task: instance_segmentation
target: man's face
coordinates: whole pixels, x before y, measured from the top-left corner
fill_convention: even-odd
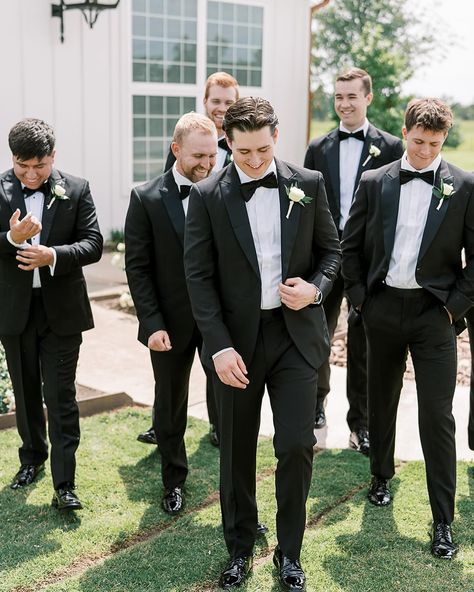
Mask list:
[[[335,85],[335,97],[334,102],[336,114],[337,114],[344,127],[351,131],[355,130],[363,125],[366,117],[368,107],[371,103],[373,98],[372,92],[366,95],[361,78],[348,81],[337,81]]]
[[[14,173],[21,183],[30,189],[38,189],[50,176],[53,168],[55,152],[50,155],[39,159],[37,157],[24,161],[13,155],[13,167]]]
[[[408,131],[405,126],[402,129],[403,136],[406,141],[407,160],[417,170],[423,169],[429,166],[436,158],[440,153],[444,142],[447,136],[447,132],[439,131],[434,131],[428,130],[420,126],[415,126]]]
[[[265,127],[251,132],[244,132],[234,129],[232,142],[228,137],[227,141],[232,151],[234,161],[242,171],[252,178],[258,178],[263,175],[271,163],[274,157],[274,147],[276,143],[278,135],[278,129],[276,129],[272,135],[269,125]]]
[[[237,99],[237,92],[235,87],[224,87],[214,84],[209,89],[208,97],[203,101],[207,116],[212,120],[216,127],[219,136],[222,136],[222,125],[225,114],[230,105],[232,105]]]
[[[183,137],[181,144],[172,143],[172,150],[176,158],[176,164],[178,172],[194,183],[199,181],[209,176],[215,164],[217,149],[217,137],[215,134],[207,133],[197,130],[193,130]]]

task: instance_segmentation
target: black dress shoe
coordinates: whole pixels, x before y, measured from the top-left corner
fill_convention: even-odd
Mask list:
[[[82,505],[78,497],[74,492],[74,485],[70,483],[66,483],[58,487],[54,492],[52,500],[52,506],[60,510],[77,510],[82,509]]]
[[[326,419],[324,407],[324,403],[322,403],[317,405],[316,410],[314,428],[316,429],[320,429],[326,426]]]
[[[371,503],[376,506],[386,506],[390,504],[391,500],[391,493],[388,487],[388,480],[373,476],[372,479],[368,494],[368,498]]]
[[[433,555],[440,558],[449,560],[453,558],[457,551],[457,549],[452,540],[452,533],[450,525],[442,522],[437,522],[433,524],[432,533],[432,541],[431,550]]]
[[[164,495],[162,501],[162,506],[165,512],[169,514],[174,515],[180,512],[184,505],[184,498],[182,488],[177,487],[170,489],[165,489]]]
[[[33,465],[23,464],[13,479],[13,480],[10,486],[13,489],[18,489],[29,485],[34,482],[39,473],[44,470],[44,464],[37,465]]]
[[[304,591],[305,589],[306,577],[299,560],[291,560],[283,555],[279,547],[277,546],[274,553],[273,562],[279,573],[279,583],[287,590],[293,592]]]
[[[353,449],[365,455],[365,456],[369,456],[370,448],[369,434],[368,430],[364,428],[361,428],[356,431],[351,432],[349,440],[349,446]]]
[[[222,589],[227,590],[240,587],[246,578],[252,567],[253,561],[253,556],[243,556],[235,558],[230,561],[225,569],[221,574],[219,581],[219,585]]]
[[[265,524],[258,522],[257,521],[257,525],[256,532],[257,536],[262,536],[268,533],[268,528]]]
[[[150,429],[143,433],[141,433],[137,436],[137,440],[143,443],[157,445],[157,443],[155,431],[153,427],[150,428]]]
[[[210,424],[209,437],[210,442],[213,446],[218,447],[219,447],[219,440],[216,429],[216,425]]]

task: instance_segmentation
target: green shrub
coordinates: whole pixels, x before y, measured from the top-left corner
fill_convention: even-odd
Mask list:
[[[14,399],[13,392],[8,371],[8,370],[4,351],[0,344],[0,414],[6,413],[14,409]]]

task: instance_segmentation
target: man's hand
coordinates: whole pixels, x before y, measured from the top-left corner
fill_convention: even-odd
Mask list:
[[[249,382],[246,376],[247,372],[246,367],[241,356],[233,349],[222,353],[213,359],[216,372],[221,382],[229,386],[241,389],[245,389]]]
[[[284,284],[280,283],[279,290],[281,301],[284,304],[289,308],[293,310],[299,310],[313,303],[317,292],[316,286],[298,277],[294,278],[288,278]]]
[[[23,249],[19,250],[18,249],[16,258],[20,263],[18,266],[20,270],[30,271],[36,268],[51,265],[54,263],[54,256],[51,248],[43,245],[31,245]]]
[[[20,221],[20,210],[16,209],[9,221],[10,227],[10,236],[12,241],[17,244],[21,244],[38,234],[42,228],[41,222],[30,212]]]
[[[149,337],[148,342],[148,347],[150,350],[163,352],[171,350],[172,348],[169,336],[166,330],[159,330],[154,333]]]

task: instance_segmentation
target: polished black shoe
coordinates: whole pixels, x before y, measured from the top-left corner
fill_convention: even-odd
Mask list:
[[[217,433],[216,426],[212,424],[210,424],[209,435],[209,439],[211,444],[216,447],[219,447],[219,439]]]
[[[75,488],[73,484],[69,483],[64,483],[54,491],[52,502],[52,506],[59,510],[78,510],[82,509],[82,505],[78,497],[74,492]]]
[[[277,545],[273,557],[273,562],[278,571],[280,584],[287,590],[291,592],[305,591],[306,577],[299,560],[291,560],[283,555],[279,547]]]
[[[262,536],[268,533],[268,528],[265,524],[258,522],[257,521],[256,535],[258,536]]]
[[[155,431],[153,427],[150,428],[150,429],[145,432],[141,433],[137,436],[137,440],[143,443],[157,445],[157,443]]]
[[[314,428],[316,429],[320,429],[326,426],[326,419],[324,406],[324,402],[320,404],[318,402],[316,409]]]
[[[369,434],[368,430],[364,428],[361,428],[356,431],[351,432],[349,440],[349,447],[361,453],[366,456],[369,456],[370,448]]]
[[[13,480],[10,486],[13,489],[18,489],[29,485],[34,482],[39,473],[44,470],[44,464],[37,465],[33,465],[23,464],[13,479]]]
[[[221,574],[219,581],[219,585],[222,589],[227,590],[240,587],[248,575],[253,565],[253,556],[243,556],[235,558],[230,561],[225,569]]]
[[[391,493],[388,487],[388,479],[383,479],[372,475],[372,479],[368,494],[368,498],[371,503],[376,506],[386,506],[390,504],[391,500]]]
[[[432,540],[431,551],[433,555],[440,558],[449,560],[453,558],[457,551],[457,549],[452,540],[452,533],[450,525],[442,522],[433,523],[431,537],[432,535]]]
[[[184,505],[184,497],[182,489],[183,488],[177,487],[170,489],[165,489],[164,495],[162,501],[162,506],[165,512],[169,514],[174,515],[180,512]]]

